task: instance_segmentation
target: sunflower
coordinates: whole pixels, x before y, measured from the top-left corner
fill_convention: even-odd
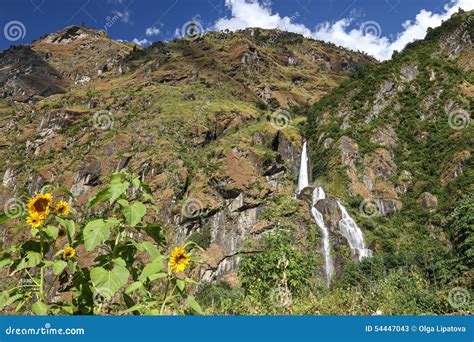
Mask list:
[[[59,201],[56,205],[55,210],[56,214],[60,216],[67,216],[70,212],[70,207],[68,203],[64,201]]]
[[[185,270],[189,264],[190,262],[190,258],[188,254],[186,252],[184,248],[180,247],[175,247],[172,253],[171,252],[170,263],[170,267],[173,272],[180,272]]]
[[[30,212],[29,216],[27,218],[27,223],[33,228],[39,228],[44,222],[44,217],[38,213],[34,212]]]
[[[66,258],[73,258],[76,254],[76,250],[73,248],[69,246],[65,248],[63,252],[63,256]]]
[[[39,214],[40,215],[44,218],[49,215],[50,209],[50,207],[52,203],[52,196],[49,192],[45,194],[37,194],[34,198],[30,199],[27,205],[29,210],[30,214],[35,213]]]

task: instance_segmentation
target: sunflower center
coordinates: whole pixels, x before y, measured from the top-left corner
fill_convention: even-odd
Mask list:
[[[37,212],[43,212],[47,210],[49,203],[49,202],[47,199],[41,198],[37,200],[36,200],[33,206]]]
[[[184,254],[179,254],[181,255],[178,255],[176,259],[176,263],[181,264],[181,263],[185,263],[187,259],[186,256],[182,255]]]

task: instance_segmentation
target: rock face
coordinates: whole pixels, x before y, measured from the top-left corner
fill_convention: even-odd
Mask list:
[[[418,199],[418,202],[422,207],[431,211],[433,211],[437,208],[438,204],[438,198],[434,195],[428,192],[423,192]]]
[[[118,66],[118,61],[132,51],[132,44],[116,42],[106,36],[105,32],[78,26],[70,26],[34,41],[31,46],[13,46],[0,54],[0,85],[2,89],[1,98],[11,97],[18,101],[26,101],[32,99],[36,96],[46,97],[58,93],[63,93],[70,89],[73,84],[82,86],[93,78],[97,78],[98,74],[97,70],[112,70]],[[87,59],[87,63],[82,62]]]

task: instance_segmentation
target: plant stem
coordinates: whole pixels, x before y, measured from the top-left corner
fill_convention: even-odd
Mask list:
[[[40,269],[40,297],[43,302],[44,302],[44,264]],[[41,258],[43,258],[43,252],[44,246],[43,248],[44,242],[43,237],[41,234],[40,241],[40,246],[41,254]]]

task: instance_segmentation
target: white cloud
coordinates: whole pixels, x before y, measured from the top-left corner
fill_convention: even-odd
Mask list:
[[[147,27],[145,34],[148,36],[158,35],[160,33],[160,29],[157,28],[153,26],[148,28]]]
[[[281,16],[277,13],[273,14],[268,2],[261,3],[256,0],[226,0],[226,5],[231,11],[231,18],[220,18],[213,27],[218,30],[228,29],[232,31],[249,27],[274,28],[301,34],[305,36],[334,43],[350,49],[363,51],[380,60],[389,59],[395,50],[401,51],[406,45],[414,40],[423,38],[429,27],[435,27],[441,25],[442,21],[446,20],[460,8],[467,10],[474,10],[474,0],[453,0],[444,6],[442,13],[434,13],[423,9],[418,13],[413,21],[409,20],[402,24],[403,30],[393,39],[384,36],[379,24],[371,21],[364,23],[357,28],[350,28],[354,23],[354,18],[345,18],[332,23],[328,22],[321,23],[312,30],[301,24],[294,23],[298,16],[298,12],[293,17]]]
[[[130,14],[131,14],[129,10],[127,9],[122,10],[124,11],[116,11],[118,10],[113,11],[114,14],[120,17],[121,21],[125,23],[129,23],[130,21]]]
[[[133,41],[134,43],[142,46],[146,46],[150,44],[151,43],[148,39],[144,38],[145,39],[140,39],[134,38]]]

